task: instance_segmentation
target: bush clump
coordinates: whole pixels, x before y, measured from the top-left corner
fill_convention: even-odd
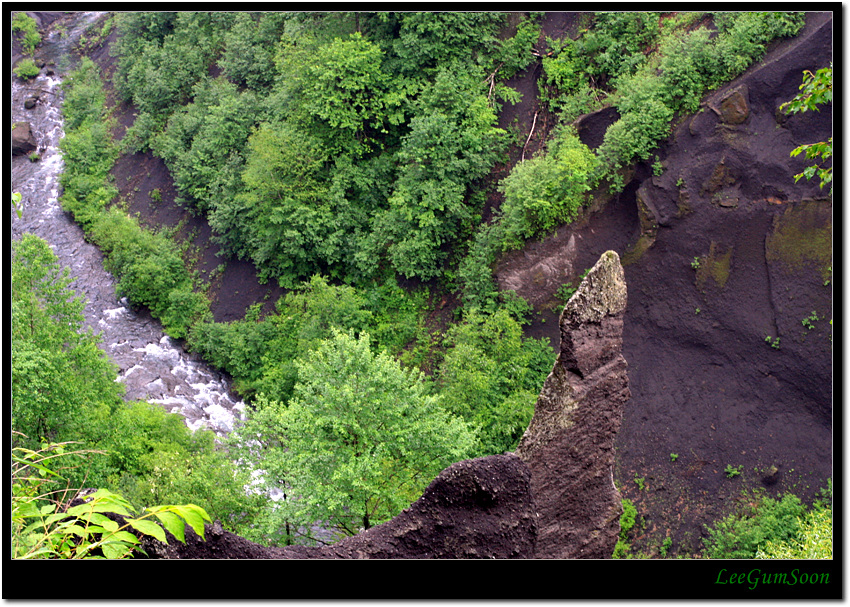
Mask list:
[[[500,183],[499,188],[505,198],[502,207],[502,243],[505,250],[522,247],[526,239],[544,235],[560,224],[568,223],[576,218],[594,183],[593,177],[599,162],[591,150],[580,141],[573,128],[566,127],[560,129],[549,145],[546,153],[532,158],[515,166],[509,175]]]

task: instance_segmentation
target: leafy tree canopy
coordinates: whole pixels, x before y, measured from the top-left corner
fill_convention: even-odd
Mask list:
[[[417,498],[427,484],[444,467],[467,456],[475,438],[464,422],[445,412],[437,396],[429,394],[420,374],[405,370],[389,354],[372,352],[368,336],[334,330],[332,336],[296,364],[299,379],[288,404],[262,401],[238,434],[261,445],[257,467],[262,470],[268,486],[282,488],[287,497],[278,509],[278,528],[283,529],[286,521],[303,530],[316,523],[348,536],[390,519]]]

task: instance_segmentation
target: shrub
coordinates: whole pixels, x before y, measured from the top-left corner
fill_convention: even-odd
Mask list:
[[[462,295],[465,310],[477,310],[494,311],[499,290],[492,276],[492,265],[501,249],[501,245],[503,237],[501,224],[497,221],[493,223],[480,225],[473,238],[467,253],[460,262],[457,272],[457,276]]]
[[[805,507],[794,494],[785,494],[780,500],[762,496],[754,502],[746,505],[743,509],[720,520],[712,527],[707,528],[710,537],[704,539],[705,548],[704,555],[709,558],[718,559],[728,558],[745,559],[754,558],[759,548],[767,542],[785,542],[797,535],[799,527],[798,517],[805,513]]]
[[[580,141],[574,131],[566,128],[560,130],[549,146],[546,154],[538,155],[515,166],[509,175],[500,183],[499,188],[505,197],[502,210],[503,249],[520,248],[528,238],[546,234],[559,224],[568,223],[575,219],[591,188],[598,161],[592,151]]]
[[[22,46],[25,53],[32,54],[37,46],[41,43],[41,36],[38,30],[35,20],[22,12],[17,12],[12,19],[12,31],[23,31],[22,42]]]
[[[487,455],[501,453],[514,449],[530,421],[539,392],[547,374],[551,371],[554,355],[547,339],[523,338],[521,322],[504,306],[491,314],[472,311],[467,313],[462,323],[452,327],[447,331],[444,345],[448,349],[438,371],[439,389],[445,407],[453,413],[461,416],[473,427],[477,429],[480,442],[476,455]]]
[[[620,518],[620,530],[619,535],[612,557],[620,559],[626,558],[630,547],[628,541],[628,534],[634,526],[637,516],[637,511],[632,501],[626,498],[622,499],[623,512]]]
[[[602,144],[597,152],[606,171],[611,172],[617,168],[630,164],[634,160],[645,160],[649,158],[658,141],[662,139],[669,133],[670,125],[674,110],[666,105],[663,100],[664,84],[662,80],[646,72],[642,72],[621,80],[616,103],[621,116],[619,120],[610,126],[606,132]]]
[[[19,61],[13,71],[19,78],[26,80],[36,77],[39,73],[40,69],[31,58],[25,58]]]

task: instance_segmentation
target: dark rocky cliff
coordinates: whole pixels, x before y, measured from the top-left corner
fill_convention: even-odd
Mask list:
[[[785,116],[777,108],[797,94],[805,70],[816,71],[832,62],[832,13],[808,13],[806,24],[798,36],[777,43],[740,77],[706,97],[699,113],[678,117],[657,154],[664,172],[656,176],[650,161],[635,166],[622,194],[604,200],[581,221],[560,228],[556,234],[503,257],[495,271],[500,283],[534,303],[544,321],[532,324],[531,333],[558,341],[557,327],[546,311],[557,288],[581,274],[604,250],[615,249],[621,256],[630,293],[623,335],[623,355],[629,363],[630,399],[616,441],[615,481],[623,496],[633,501],[643,522],[632,534],[633,549],[659,557],[664,540],[673,542],[666,555],[701,552],[707,526],[734,509],[746,490],[764,490],[773,496],[788,491],[809,502],[833,474],[832,375],[832,197],[816,180],[793,180],[811,161],[789,155],[797,145],[825,140],[832,135],[832,105],[821,106],[820,111]],[[603,111],[582,121],[590,135],[617,118],[615,113]],[[738,476],[727,477],[726,466],[742,470]]]

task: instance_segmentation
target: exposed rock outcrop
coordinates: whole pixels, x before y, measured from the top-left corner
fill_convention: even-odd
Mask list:
[[[37,143],[33,134],[29,123],[23,122],[14,126],[12,133],[12,155],[26,155],[37,150]]]
[[[610,558],[616,543],[622,509],[620,496],[613,482],[614,458],[614,440],[621,422],[624,404],[630,398],[626,362],[622,355],[622,332],[627,293],[623,270],[617,252],[609,251],[602,255],[563,310],[560,319],[561,347],[555,365],[544,385],[535,407],[534,416],[517,449],[517,453],[530,467],[532,491],[539,512],[536,558]]]

